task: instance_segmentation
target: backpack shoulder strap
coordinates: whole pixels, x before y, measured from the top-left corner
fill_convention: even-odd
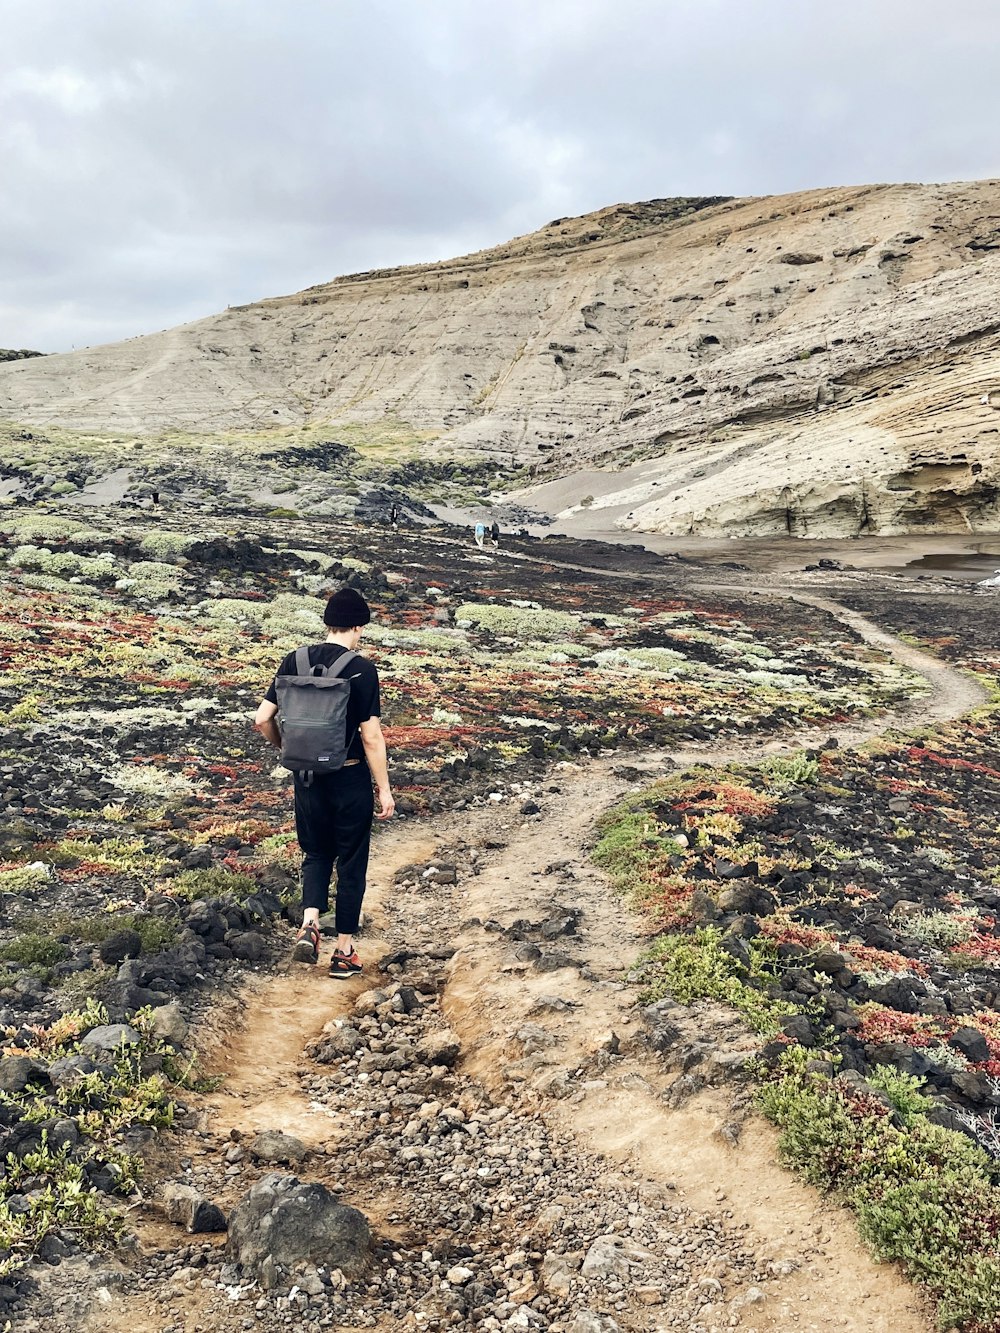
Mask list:
[[[296,650],[295,655],[295,674],[302,676],[307,676],[311,674],[312,670],[309,658],[309,645],[304,645]]]
[[[345,650],[327,670],[327,676],[341,676],[344,670],[360,655],[352,650]]]

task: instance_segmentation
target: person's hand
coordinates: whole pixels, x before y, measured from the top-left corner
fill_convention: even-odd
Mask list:
[[[376,818],[383,820],[390,818],[394,814],[395,808],[395,800],[389,787],[376,789],[376,798],[378,802],[379,808],[376,812]]]

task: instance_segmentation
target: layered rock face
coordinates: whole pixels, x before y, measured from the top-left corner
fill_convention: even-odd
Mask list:
[[[361,274],[122,344],[0,366],[0,416],[19,421],[144,432],[170,427],[201,431],[392,419],[437,437],[442,450],[483,450],[536,468],[539,480],[568,479],[536,497],[558,511],[585,500],[606,525],[682,534],[838,536],[868,533],[993,531],[1000,521],[1000,184],[993,182],[830,189],[751,200],[659,200],[557,221],[508,245],[445,263]]]

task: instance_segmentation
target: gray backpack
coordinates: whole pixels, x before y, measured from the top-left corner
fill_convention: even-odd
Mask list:
[[[308,645],[297,649],[295,656],[296,675],[277,675],[276,681],[281,737],[280,763],[287,768],[303,775],[336,771],[343,767],[352,737],[348,738],[346,717],[351,683],[342,674],[359,654],[346,649],[332,666],[310,666]]]

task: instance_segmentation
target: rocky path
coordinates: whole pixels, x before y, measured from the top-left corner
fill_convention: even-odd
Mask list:
[[[186,1236],[152,1203],[136,1218],[142,1251],[133,1276],[95,1275],[87,1330],[190,1333],[299,1325],[305,1331],[347,1325],[390,1330],[462,1327],[491,1330],[545,1328],[557,1333],[809,1329],[928,1333],[934,1323],[920,1296],[891,1269],[873,1263],[857,1239],[852,1219],[776,1166],[774,1131],[754,1116],[739,1072],[755,1044],[728,1011],[709,1004],[671,1008],[644,1022],[625,976],[644,945],[639,922],[616,905],[588,853],[596,817],[622,795],[674,766],[748,761],[820,738],[805,734],[726,749],[708,743],[623,764],[620,757],[560,767],[538,785],[419,827],[400,821],[378,839],[364,946],[367,974],[347,984],[300,966],[257,977],[200,1038],[205,1067],[226,1077],[220,1090],[193,1099],[189,1125],[161,1174],[231,1208],[254,1182],[275,1169],[324,1184],[366,1214],[381,1241],[370,1278],[350,1285],[322,1268],[275,1276],[270,1290],[244,1284],[217,1244]],[[924,720],[957,716],[981,698],[974,683],[824,599],[808,598],[929,679],[932,694],[919,705]],[[841,729],[837,740],[853,745],[913,719],[913,712]],[[70,1328],[55,1305],[48,1329]]]

